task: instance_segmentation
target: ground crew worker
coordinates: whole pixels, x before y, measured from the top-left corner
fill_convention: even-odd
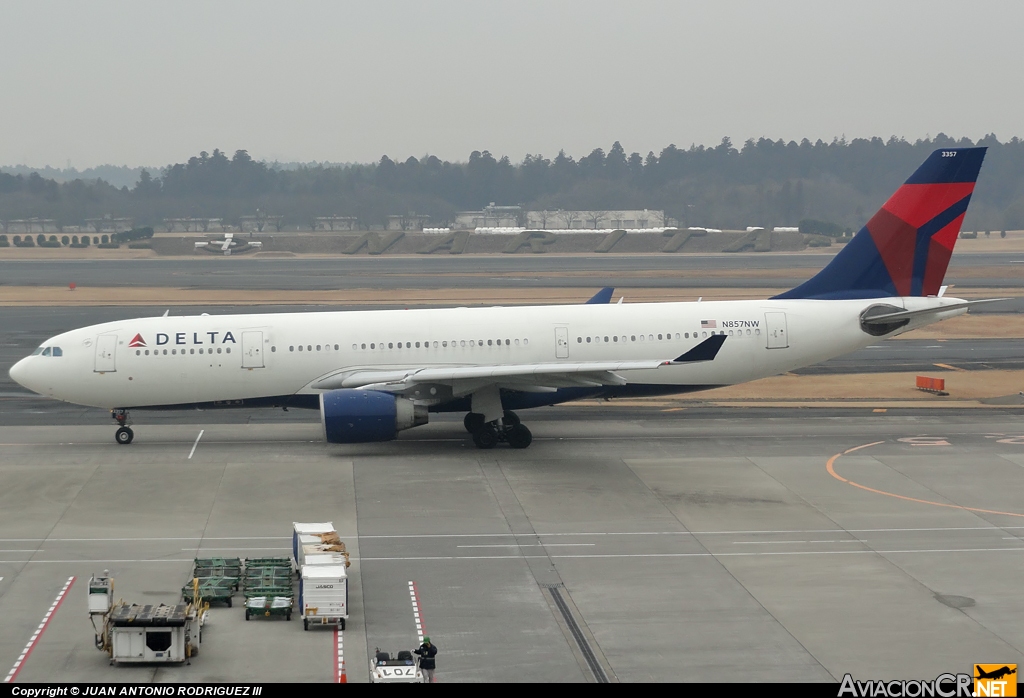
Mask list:
[[[435,658],[437,651],[437,647],[431,643],[430,637],[424,637],[423,643],[414,653],[420,656],[420,661],[419,665],[422,672],[425,683],[434,683]]]

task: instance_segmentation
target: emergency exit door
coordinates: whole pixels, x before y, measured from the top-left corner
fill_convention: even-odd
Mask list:
[[[786,348],[789,346],[788,341],[788,337],[786,315],[784,312],[766,312],[765,315],[767,335],[767,349]]]
[[[99,335],[96,340],[94,372],[116,372],[116,367],[115,357],[117,342],[117,335],[113,334]]]
[[[264,367],[263,349],[263,333],[260,331],[243,331],[241,335],[242,347],[242,367],[251,369]]]
[[[568,331],[567,327],[555,327],[556,353],[556,357],[561,359],[568,358],[569,353],[568,346]]]

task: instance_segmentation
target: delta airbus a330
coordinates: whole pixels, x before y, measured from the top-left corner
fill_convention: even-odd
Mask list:
[[[525,449],[533,437],[514,411],[586,398],[677,394],[745,382],[821,362],[906,331],[966,312],[970,302],[942,296],[942,283],[985,153],[985,148],[936,150],[821,272],[798,287],[767,300],[610,305],[605,297],[580,305],[141,318],[86,327],[55,336],[9,370],[14,381],[38,393],[81,405],[109,408],[118,424],[117,443],[133,442],[128,410],[272,406],[319,408],[326,440],[334,444],[392,440],[399,431],[427,423],[429,412],[466,412],[465,425],[479,448],[491,448],[500,442]]]

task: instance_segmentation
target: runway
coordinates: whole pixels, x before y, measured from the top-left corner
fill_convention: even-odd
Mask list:
[[[66,285],[72,282],[84,287],[140,287],[156,286],[203,289],[308,290],[363,288],[463,288],[542,287],[617,286],[639,288],[688,288],[721,287],[735,288],[794,287],[831,262],[832,254],[791,254],[673,255],[511,255],[380,257],[204,258],[57,260],[0,260],[0,280],[11,286]],[[1024,286],[1024,254],[954,254],[946,282],[965,287],[1015,288]]]
[[[568,406],[536,411],[532,448],[478,452],[452,417],[403,434],[393,443],[333,447],[319,441],[319,424],[230,425],[215,422],[145,426],[130,448],[114,445],[108,427],[1,427],[0,500],[0,663],[10,668],[68,578],[76,580],[18,675],[18,681],[332,681],[333,633],[304,631],[297,621],[244,621],[242,608],[213,607],[199,658],[183,667],[112,667],[94,647],[81,589],[91,573],[110,569],[120,597],[141,603],[174,602],[196,555],[284,555],[294,520],[332,520],[353,553],[350,621],[343,637],[348,681],[366,681],[369,650],[410,648],[416,639],[408,585],[417,585],[424,628],[439,646],[438,681],[593,682],[598,671],[613,681],[714,681],[741,666],[744,681],[836,681],[849,671],[858,679],[931,678],[942,672],[970,671],[972,661],[1024,662],[1024,635],[1017,581],[1024,563],[1024,440],[1018,410],[958,411],[926,416],[840,416],[783,409],[751,418],[740,410],[718,415]],[[578,625],[578,637],[567,631],[567,617]],[[189,459],[199,428],[205,433]]]

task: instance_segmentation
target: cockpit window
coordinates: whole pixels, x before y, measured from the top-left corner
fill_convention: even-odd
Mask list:
[[[42,355],[43,356],[50,356],[51,354],[51,349],[52,348],[48,347],[43,350]]]
[[[40,355],[43,351],[44,348],[41,346],[39,347],[33,351],[31,355],[34,356]]]
[[[61,357],[62,355],[62,349],[59,347],[53,347],[52,352],[52,356],[57,357]]]

